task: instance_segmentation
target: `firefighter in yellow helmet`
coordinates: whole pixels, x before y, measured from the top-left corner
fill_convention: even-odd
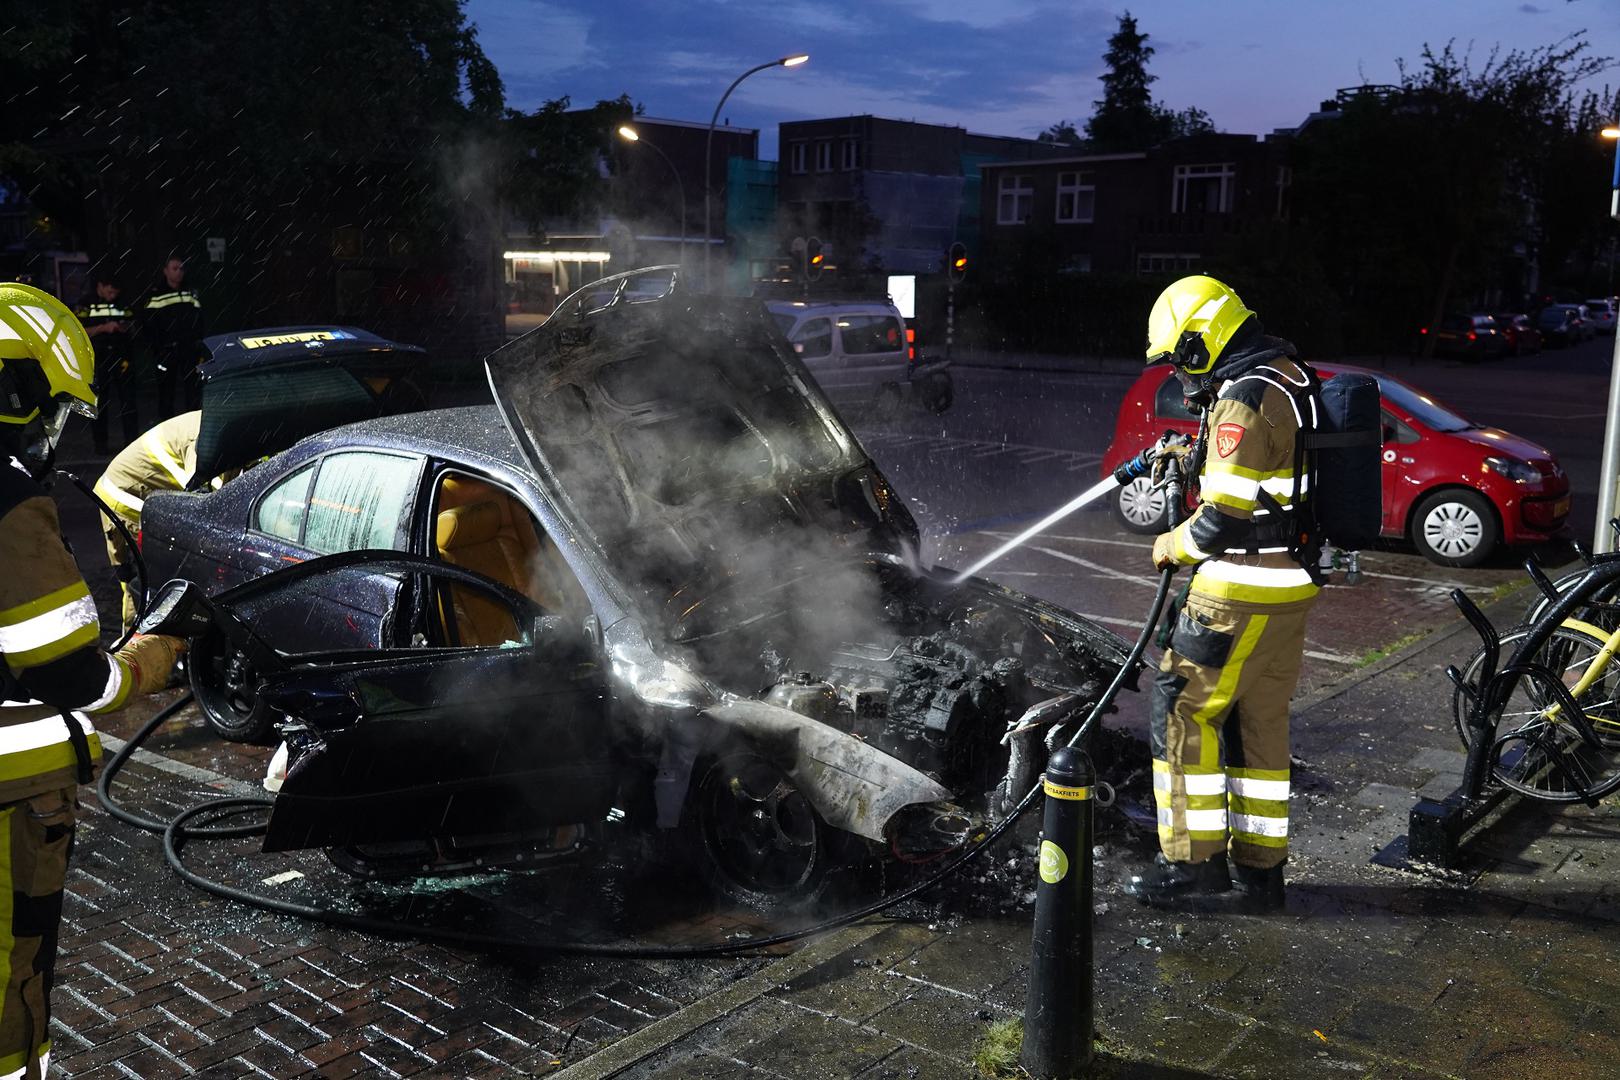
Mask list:
[[[1160,855],[1126,885],[1144,903],[1199,906],[1203,898],[1232,891],[1252,911],[1281,908],[1289,821],[1289,704],[1301,667],[1306,619],[1318,590],[1317,551],[1301,550],[1298,507],[1319,494],[1308,490],[1295,443],[1302,429],[1310,430],[1315,380],[1288,342],[1264,334],[1256,317],[1229,287],[1208,276],[1190,276],[1165,288],[1149,315],[1147,363],[1172,363],[1191,404],[1204,412],[1200,437],[1189,457],[1198,472],[1199,504],[1190,517],[1154,542],[1154,566],[1194,566],[1194,572],[1150,695],[1150,722]]]
[[[182,643],[159,635],[136,638],[114,655],[102,650],[95,604],[61,537],[56,507],[39,482],[50,467],[56,443],[71,412],[94,415],[93,354],[87,335],[74,315],[52,296],[24,284],[0,283],[0,568],[0,813],[0,895],[11,899],[0,921],[6,957],[0,1001],[0,1079],[44,1076],[48,1063],[49,999],[66,868],[75,830],[78,785],[92,780],[100,759],[100,742],[86,714],[118,709],[135,693],[164,687]]]

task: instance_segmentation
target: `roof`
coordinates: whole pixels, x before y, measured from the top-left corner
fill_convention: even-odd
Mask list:
[[[262,328],[212,336],[202,342],[210,357],[201,365],[200,374],[206,379],[272,364],[301,361],[319,357],[365,353],[425,353],[421,347],[391,341],[369,331],[353,327],[327,324]]]
[[[498,410],[492,404],[441,409],[386,416],[345,425],[312,436],[310,440],[340,444],[357,437],[376,445],[433,454],[453,453],[504,462],[527,472],[527,468]]]
[[[1127,152],[1125,153],[1098,154],[999,162],[985,162],[980,164],[980,170],[987,170],[997,168],[1028,168],[1034,166],[1054,166],[1130,160],[1142,160],[1148,157],[1147,152]]]

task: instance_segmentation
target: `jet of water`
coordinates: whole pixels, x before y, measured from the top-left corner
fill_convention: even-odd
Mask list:
[[[953,584],[959,584],[1064,518],[1120,486],[1120,481],[1110,475],[1031,526],[960,573],[953,580]]]

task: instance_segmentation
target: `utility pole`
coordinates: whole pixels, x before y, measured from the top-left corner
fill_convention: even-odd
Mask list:
[[[954,242],[949,249],[947,256],[948,287],[947,298],[947,313],[945,343],[945,360],[950,360],[952,352],[954,333],[955,289],[957,284],[965,278],[968,262],[967,248],[960,242]]]
[[[1616,540],[1608,522],[1616,516],[1616,488],[1620,481],[1620,329],[1614,333],[1614,347],[1611,363],[1611,374],[1598,495],[1597,512],[1592,549],[1595,553],[1616,551]],[[1620,222],[1620,125],[1603,129],[1602,136],[1616,140],[1616,153],[1612,184],[1610,217]]]

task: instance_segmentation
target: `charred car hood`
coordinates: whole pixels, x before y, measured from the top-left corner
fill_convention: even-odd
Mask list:
[[[494,397],[542,488],[580,547],[653,624],[671,593],[737,577],[767,579],[784,560],[859,558],[872,551],[896,553],[915,548],[918,528],[900,500],[825,398],[757,301],[675,293],[593,309],[567,301],[547,323],[493,353],[486,362]],[[614,296],[610,279],[589,288]]]

